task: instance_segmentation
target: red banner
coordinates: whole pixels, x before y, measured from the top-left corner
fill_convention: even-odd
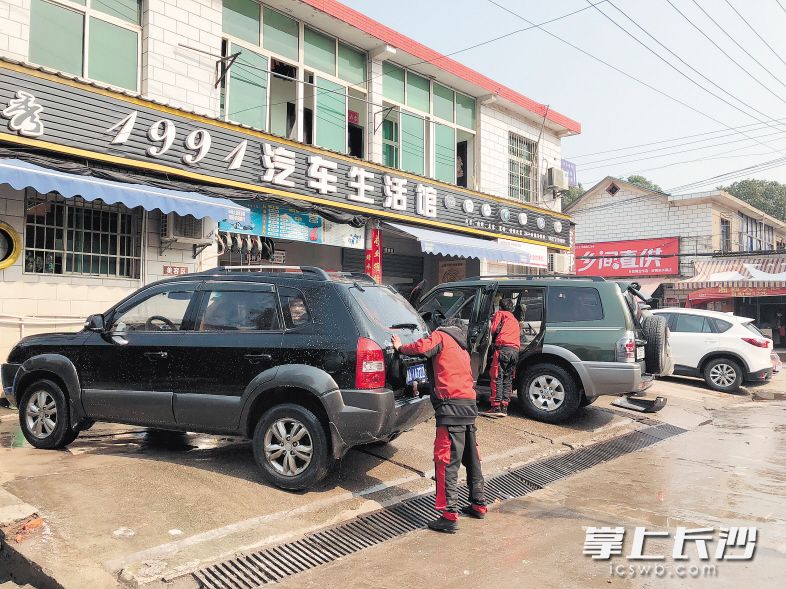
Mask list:
[[[367,248],[365,251],[365,273],[372,277],[378,283],[382,283],[382,259],[381,234],[379,228],[370,228],[367,232],[367,240],[366,238]]]
[[[663,276],[679,274],[679,237],[674,237],[607,242],[583,243],[575,245],[576,267],[576,274],[609,277]]]

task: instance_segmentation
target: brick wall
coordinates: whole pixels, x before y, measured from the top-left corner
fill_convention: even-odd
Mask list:
[[[31,0],[1,0],[0,5],[0,53],[14,59],[26,61],[28,57],[30,10]]]

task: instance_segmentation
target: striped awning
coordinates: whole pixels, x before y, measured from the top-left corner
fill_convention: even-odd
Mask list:
[[[738,288],[756,287],[761,288],[781,288],[786,287],[786,256],[780,255],[728,258],[721,258],[695,262],[695,273],[694,277],[675,283],[676,288],[693,290],[697,289],[717,287]]]

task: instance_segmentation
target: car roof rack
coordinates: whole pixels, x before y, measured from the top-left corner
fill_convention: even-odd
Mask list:
[[[200,274],[230,273],[241,272],[255,272],[273,274],[295,273],[299,272],[303,274],[323,281],[327,281],[331,280],[330,275],[322,268],[311,266],[287,266],[274,264],[268,265],[242,265],[222,266],[200,272]]]
[[[527,280],[551,279],[558,280],[585,280],[595,282],[606,282],[605,277],[595,276],[582,276],[572,275],[550,274],[510,275],[512,274],[500,274],[496,275],[491,275],[467,277],[456,282],[463,282],[477,280],[501,278]]]
[[[357,281],[367,283],[376,283],[376,281],[369,275],[363,272],[334,271],[327,271],[327,273],[330,277],[334,277],[338,279],[350,281]]]

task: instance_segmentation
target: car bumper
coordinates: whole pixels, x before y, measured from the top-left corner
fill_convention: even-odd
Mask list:
[[[572,364],[581,378],[586,396],[590,398],[602,395],[620,395],[634,393],[640,393],[648,389],[654,383],[654,376],[643,371],[640,363],[605,362],[582,362]]]
[[[13,363],[4,363],[0,368],[0,380],[2,383],[2,391],[0,397],[4,397],[9,401],[11,405],[16,405],[16,401],[14,391],[14,381],[21,365]]]
[[[746,374],[745,382],[750,385],[761,384],[768,382],[772,378],[773,372],[773,367],[763,369]]]
[[[328,415],[333,442],[334,457],[339,458],[345,454],[348,449],[354,446],[379,441],[386,441],[433,416],[433,409],[428,396],[396,399],[393,392],[386,389],[380,390],[338,390],[324,395],[321,399]]]

